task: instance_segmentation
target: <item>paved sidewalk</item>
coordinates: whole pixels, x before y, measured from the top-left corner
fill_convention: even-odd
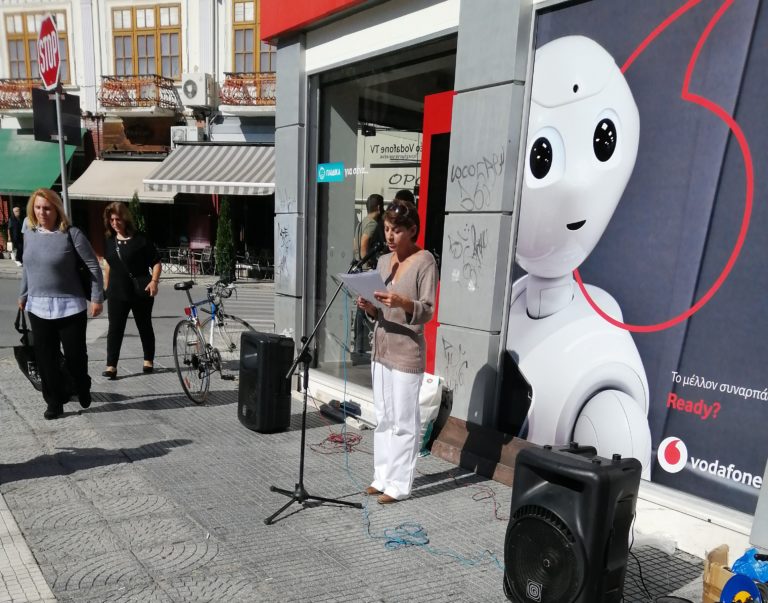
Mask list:
[[[330,504],[292,505],[269,527],[263,521],[288,501],[268,488],[273,485],[292,490],[299,472],[301,402],[293,400],[290,428],[283,433],[263,434],[248,430],[237,421],[237,382],[214,379],[208,404],[196,406],[183,397],[170,353],[170,324],[156,325],[158,346],[155,374],[142,375],[139,339],[130,324],[116,382],[99,377],[105,360],[104,320],[89,321],[90,364],[95,402],[87,411],[70,401],[63,419],[44,421],[42,397],[30,387],[11,359],[0,360],[0,492],[11,513],[0,511],[9,534],[1,538],[5,557],[0,557],[0,601],[104,602],[109,601],[166,602],[332,602],[411,602],[504,601],[501,564],[511,491],[503,485],[481,478],[431,456],[419,460],[413,498],[383,507],[359,494],[372,474],[372,431],[347,430],[361,439],[346,452],[327,439],[339,439],[343,428],[320,414],[310,399],[307,434],[305,485],[310,494],[365,503],[362,510]],[[646,588],[655,596],[669,594],[694,582],[701,572],[701,560],[679,552],[669,556],[648,546],[636,550]],[[630,559],[625,595],[627,603],[646,601],[636,564]]]
[[[3,498],[0,496],[0,603],[16,601],[43,602],[52,602],[56,600],[44,578],[36,561]]]

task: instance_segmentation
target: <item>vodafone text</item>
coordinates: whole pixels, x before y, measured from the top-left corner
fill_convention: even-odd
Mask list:
[[[726,466],[720,464],[719,460],[709,461],[691,456],[690,459],[693,468],[705,472],[727,479],[760,489],[762,485],[762,477],[753,475],[738,469],[732,463]]]

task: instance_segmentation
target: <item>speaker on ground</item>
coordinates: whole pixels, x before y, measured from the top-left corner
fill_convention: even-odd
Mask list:
[[[290,423],[291,399],[291,382],[285,377],[293,362],[294,344],[293,339],[273,333],[244,332],[241,337],[238,400],[238,418],[243,425],[250,429],[261,432],[273,432],[287,429]]]
[[[619,603],[622,599],[628,552],[628,538],[634,516],[642,465],[638,460],[615,455],[612,460],[598,457],[594,448],[573,446],[556,450],[550,447],[522,449],[516,457],[510,517],[505,540],[504,592],[509,600],[518,603]]]

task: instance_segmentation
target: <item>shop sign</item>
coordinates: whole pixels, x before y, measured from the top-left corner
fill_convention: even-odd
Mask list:
[[[335,163],[330,163],[318,164],[317,171],[317,179],[318,183],[337,182],[344,180],[344,164],[340,162]]]

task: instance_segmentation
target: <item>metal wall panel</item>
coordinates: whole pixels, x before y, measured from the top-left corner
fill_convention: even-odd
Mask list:
[[[304,35],[295,37],[290,43],[279,43],[276,57],[276,67],[278,76],[276,83],[276,109],[275,124],[276,128],[297,124],[304,125],[306,121],[306,96],[307,82],[305,66],[305,52]]]
[[[459,91],[493,85],[500,82],[520,81],[525,79],[530,41],[528,34],[532,17],[532,0],[462,0],[461,4],[455,86],[455,90]]]
[[[299,345],[299,337],[303,331],[302,320],[302,298],[277,294],[274,297],[274,310],[275,332],[289,336],[293,338],[295,343]]]
[[[294,125],[277,129],[275,133],[275,153],[276,171],[275,194],[275,210],[276,214],[287,213],[298,213],[303,214],[305,210],[306,173],[307,169],[306,160],[306,129],[302,126]]]
[[[507,262],[512,226],[512,216],[508,214],[485,214],[455,213],[446,215],[441,272],[441,303],[439,307],[439,319],[440,323],[480,329],[497,333],[501,330],[508,267]]]
[[[453,402],[451,415],[473,424],[492,426],[495,422],[496,408],[497,358],[500,341],[500,335],[481,331],[445,325],[438,327],[435,367],[436,373],[445,379],[447,387],[453,391]]]
[[[522,122],[524,87],[518,84],[506,84],[458,94],[454,100],[452,122],[452,139],[449,157],[449,171],[446,195],[446,212],[513,212],[520,132]]]
[[[282,294],[296,296],[303,296],[304,267],[305,261],[303,217],[297,214],[277,214],[274,221],[275,261],[274,275],[275,281],[275,292]]]

